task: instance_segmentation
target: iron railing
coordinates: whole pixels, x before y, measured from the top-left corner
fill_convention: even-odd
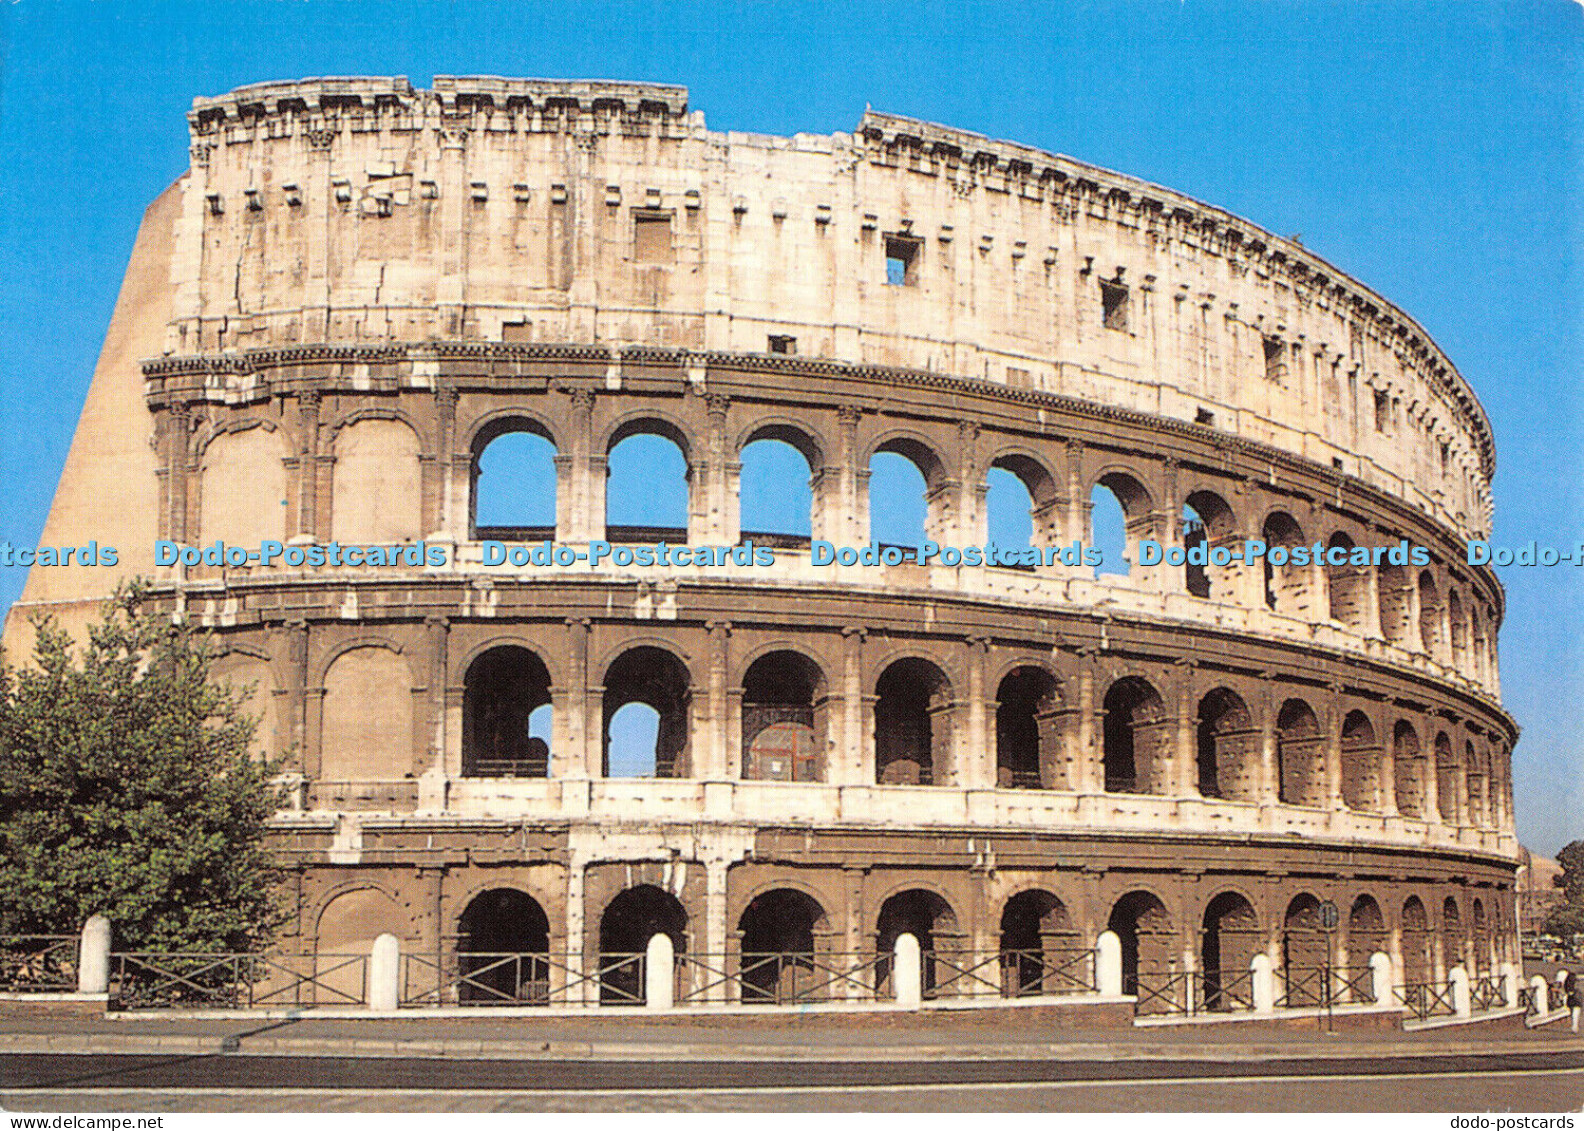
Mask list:
[[[1456,1012],[1450,984],[1441,984],[1418,982],[1395,987],[1394,992],[1397,1002],[1408,1008],[1419,1021],[1438,1016],[1454,1016]]]
[[[1485,1011],[1503,1007],[1507,1004],[1505,987],[1501,979],[1488,973],[1470,980],[1470,1002],[1472,1011]]]
[[[639,953],[601,953],[591,963],[573,962],[573,956],[553,956],[540,952],[475,952],[453,954],[440,959],[417,954],[404,954],[399,1004],[404,1007],[452,1005],[469,1006],[546,1006],[554,1004],[578,1004],[596,1001],[606,1004],[641,1005],[645,1000],[646,955]]]
[[[1282,992],[1275,1001],[1276,1008],[1312,1008],[1330,1006],[1334,1001],[1331,969],[1327,967],[1289,967],[1285,972]]]
[[[0,935],[0,992],[15,993],[31,993],[73,991],[77,990],[78,936],[44,935]]]
[[[330,954],[287,956],[211,952],[203,953],[128,952],[111,954],[110,998],[117,1007],[130,1010],[153,1008],[216,1008],[358,1006],[367,1002],[367,954]]]

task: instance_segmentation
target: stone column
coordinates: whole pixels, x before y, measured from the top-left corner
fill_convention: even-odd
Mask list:
[[[865,698],[862,681],[862,649],[866,632],[865,628],[849,626],[843,629],[842,714],[842,739],[839,771],[833,774],[831,780],[841,784],[873,784],[875,779],[874,750],[872,728],[865,728]]]
[[[317,390],[309,389],[298,397],[298,421],[299,439],[298,458],[299,478],[297,496],[298,519],[294,533],[310,536],[317,541],[329,541],[332,515],[320,513],[321,477],[321,456],[319,450],[319,427],[321,396]],[[326,456],[325,463],[333,468],[333,456]]]
[[[1090,794],[1103,792],[1104,786],[1102,762],[1096,747],[1096,711],[1094,665],[1094,649],[1085,649],[1080,653],[1083,663],[1079,677],[1079,691],[1076,762],[1077,786],[1080,792]]]
[[[736,523],[727,512],[732,509],[726,497],[727,478],[726,423],[730,400],[722,394],[707,394],[705,398],[708,421],[702,452],[690,453],[689,543],[695,544],[736,543]]]
[[[994,788],[996,780],[996,749],[993,717],[987,703],[985,683],[989,638],[972,636],[967,639],[968,663],[967,713],[964,749],[958,753],[955,784],[962,788],[977,789]]]
[[[1176,697],[1175,724],[1172,747],[1174,770],[1169,777],[1171,794],[1178,797],[1198,797],[1197,753],[1197,703],[1194,696],[1194,673],[1196,666],[1192,660],[1179,660],[1176,664],[1179,680]]]
[[[1342,685],[1333,683],[1328,685],[1330,701],[1321,714],[1321,724],[1324,728],[1323,741],[1324,773],[1324,806],[1334,812],[1346,809],[1342,786],[1341,726],[1342,722],[1341,697],[1344,689]]]
[[[1090,519],[1091,503],[1087,493],[1083,491],[1082,460],[1084,445],[1077,441],[1069,441],[1066,446],[1066,500],[1065,529],[1060,536],[1063,543],[1081,539],[1087,547],[1091,541]]]
[[[423,497],[421,523],[424,530],[453,543],[468,540],[471,536],[472,512],[472,458],[470,452],[455,453],[455,417],[460,394],[454,385],[439,384],[435,390],[436,432],[433,459],[424,465]]]
[[[600,752],[590,735],[597,727],[591,726],[588,665],[591,622],[587,619],[568,618],[565,622],[567,629],[567,678],[554,705],[551,777],[565,779],[584,779],[600,776],[598,763]]]
[[[706,780],[734,780],[740,777],[740,751],[733,751],[729,746],[728,689],[729,655],[731,625],[730,621],[709,621],[706,625],[709,637],[709,649],[707,683],[707,715],[700,733],[704,748],[696,752],[694,760],[694,776]]]
[[[857,428],[861,415],[857,406],[843,405],[837,409],[838,433],[836,470],[837,476],[838,515],[825,517],[827,530],[840,531],[840,537],[830,539],[840,544],[860,545],[868,541],[870,534],[867,507],[867,467],[858,467]]]

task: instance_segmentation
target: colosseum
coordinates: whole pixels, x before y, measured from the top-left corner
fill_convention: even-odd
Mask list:
[[[7,626],[15,649],[37,608],[80,626],[121,577],[147,575],[162,605],[215,631],[221,673],[248,690],[263,750],[286,759],[289,806],[272,825],[293,908],[281,952],[332,959],[398,939],[406,1002],[641,1003],[654,987],[652,939],[670,941],[676,1006],[881,1000],[896,994],[898,939],[918,941],[924,998],[1132,994],[1141,1013],[1381,1003],[1380,962],[1398,1001],[1500,983],[1517,959],[1510,754],[1518,729],[1500,705],[1496,645],[1503,590],[1463,549],[1491,531],[1492,430],[1469,385],[1411,316],[1301,246],[1171,190],[1025,146],[870,110],[850,133],[785,137],[710,131],[680,86],[439,77],[425,91],[398,77],[269,83],[194,101],[189,169],[148,209],[41,544],[117,546],[115,568],[34,569]],[[872,551],[870,471],[888,459],[915,468],[926,555],[821,565],[819,544]],[[1032,550],[979,565],[955,552],[987,543],[994,482],[1022,502]],[[666,480],[686,496],[685,523],[609,519],[623,498]],[[260,562],[165,564],[160,545],[278,547]],[[550,469],[532,499],[487,473],[513,445]],[[618,713],[649,717],[653,748],[612,758]],[[808,499],[807,522],[776,530],[751,513],[763,499]],[[1102,544],[1110,521],[1127,557],[1100,569],[1070,550]],[[618,484],[619,448],[671,451]],[[796,473],[740,490],[765,450]],[[389,556],[313,558],[330,545],[404,547]],[[568,563],[545,555],[609,544],[611,555]],[[1151,566],[1148,543],[1196,554]],[[635,551],[666,542],[665,565]]]

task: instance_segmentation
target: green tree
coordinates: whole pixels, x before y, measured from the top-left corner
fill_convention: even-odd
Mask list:
[[[206,635],[148,611],[140,588],[118,592],[78,655],[68,634],[47,618],[37,619],[34,665],[13,670],[0,664],[0,933],[75,933],[94,912],[110,918],[117,949],[248,951],[265,945],[281,920],[276,896],[278,877],[264,846],[265,824],[282,800],[271,780],[278,767],[249,753],[256,723],[241,710],[244,693],[210,682],[212,647]]]
[[[1541,933],[1569,942],[1576,935],[1584,934],[1584,906],[1567,900],[1554,905],[1549,909],[1541,926]]]
[[[1563,870],[1563,885],[1567,902],[1584,908],[1584,840],[1574,840],[1568,844],[1558,853],[1557,860]]]

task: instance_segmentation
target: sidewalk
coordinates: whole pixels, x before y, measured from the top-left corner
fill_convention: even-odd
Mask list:
[[[1072,1061],[1156,1060],[1234,1062],[1328,1059],[1371,1060],[1520,1054],[1558,1057],[1584,1067],[1584,1038],[1561,1024],[1531,1031],[1476,1033],[1454,1028],[1415,1033],[1380,1031],[1327,1034],[1323,1029],[1250,1032],[1231,1025],[1170,1029],[1042,1030],[1012,1017],[994,1028],[965,1024],[949,1015],[910,1016],[905,1027],[854,1026],[846,1016],[785,1014],[752,1018],[548,1016],[504,1017],[414,1015],[400,1018],[193,1019],[169,1014],[125,1014],[104,1018],[0,1018],[0,1056],[21,1054],[353,1057],[380,1058],[731,1061],[1057,1060]]]

